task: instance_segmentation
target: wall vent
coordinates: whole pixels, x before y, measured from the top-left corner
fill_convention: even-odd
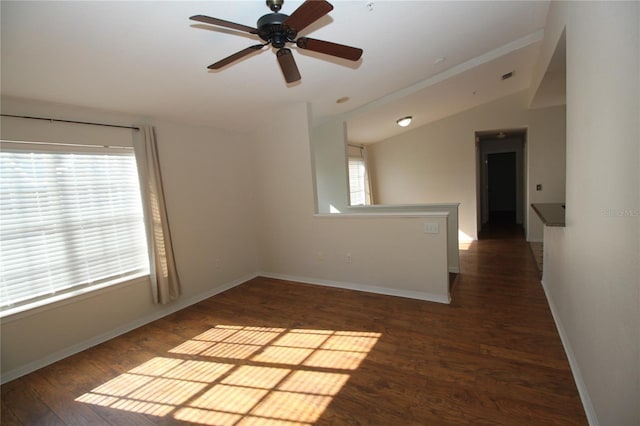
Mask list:
[[[512,77],[514,73],[514,71],[512,71],[502,75],[501,78],[503,80],[504,80],[508,79]]]

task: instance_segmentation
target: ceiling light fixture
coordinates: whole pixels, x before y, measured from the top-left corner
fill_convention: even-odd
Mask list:
[[[402,118],[401,118],[396,121],[397,124],[402,127],[406,127],[410,125],[412,120],[412,116],[407,116]]]

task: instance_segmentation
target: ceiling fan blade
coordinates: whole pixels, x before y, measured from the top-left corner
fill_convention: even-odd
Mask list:
[[[195,15],[190,17],[190,19],[196,21],[218,26],[224,27],[241,31],[254,34],[257,34],[257,29],[247,26],[224,20],[203,15]]]
[[[282,48],[276,52],[277,58],[287,83],[292,83],[300,80],[301,78],[299,71],[292,53],[290,49],[286,48]]]
[[[363,53],[362,49],[335,43],[311,38],[305,37],[301,37],[295,42],[299,48],[313,51],[333,56],[342,58],[353,61],[358,61]]]
[[[307,0],[299,7],[285,20],[283,24],[296,31],[299,32],[331,11],[333,7],[331,4],[324,0]]]
[[[261,50],[265,45],[259,44],[261,45],[254,45],[233,54],[207,67],[209,69],[220,69],[254,52]]]

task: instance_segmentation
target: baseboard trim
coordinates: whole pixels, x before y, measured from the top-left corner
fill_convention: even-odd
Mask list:
[[[396,289],[354,283],[350,283],[327,280],[283,274],[265,272],[261,272],[257,275],[267,278],[278,279],[322,286],[345,289],[385,295],[414,299],[440,303],[447,304],[451,302],[450,296],[442,296],[431,293]]]
[[[78,343],[62,350],[2,374],[0,378],[0,384],[6,383],[44,367],[114,338],[190,306],[244,283],[258,276],[257,274],[250,274],[223,284],[208,291],[184,300],[180,300],[163,309],[102,334]]]
[[[559,316],[557,309],[543,280],[541,282],[555,323],[571,368],[571,369],[588,422],[590,426],[599,426],[600,424],[598,420],[586,386],[572,348]]]

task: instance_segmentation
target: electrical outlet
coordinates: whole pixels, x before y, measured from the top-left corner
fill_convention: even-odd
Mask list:
[[[542,190],[542,186],[541,184],[537,184],[536,187],[536,191],[540,191]]]
[[[324,259],[324,253],[322,251],[318,251],[317,254],[317,261],[322,262]]]
[[[347,253],[346,256],[346,262],[349,264],[353,263],[352,262],[352,257],[351,253]]]

